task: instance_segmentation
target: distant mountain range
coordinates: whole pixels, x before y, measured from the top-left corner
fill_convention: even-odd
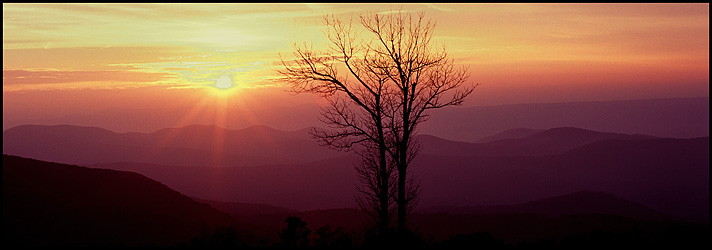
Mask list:
[[[3,152],[8,154],[32,157],[45,160],[76,164],[88,164],[118,162],[134,162],[182,166],[249,166],[273,164],[301,164],[343,156],[348,154],[319,146],[317,142],[309,136],[309,129],[287,132],[264,126],[255,126],[240,130],[230,130],[215,126],[197,125],[180,128],[163,129],[152,133],[116,133],[102,128],[65,125],[23,125],[3,131]],[[519,137],[510,137],[511,131],[507,131],[489,138],[486,143],[475,143],[452,141],[428,135],[422,135],[418,137],[424,147],[423,153],[439,155],[490,156],[529,156],[558,154],[596,141],[617,139],[625,140],[649,139],[653,136],[597,132],[576,128],[567,127],[544,130],[529,130],[531,135]],[[491,138],[503,138],[498,141]]]
[[[509,139],[517,139],[525,137],[544,131],[540,129],[518,128],[513,128],[515,129],[510,129],[491,136],[488,136],[477,141],[479,143],[484,143],[502,140]]]
[[[526,128],[540,130],[558,127],[575,127],[589,130],[631,134],[643,134],[667,138],[686,138],[709,137],[709,120],[710,108],[709,96],[700,98],[685,98],[634,100],[602,101],[558,103],[540,103],[469,107],[452,107],[433,111],[430,119],[420,127],[420,132],[452,140],[475,142],[492,135],[509,129]]]
[[[683,139],[661,138],[637,134],[606,133],[570,127],[562,127],[545,130],[527,130],[523,133],[504,133],[478,143],[452,141],[426,135],[418,137],[424,148],[411,165],[411,172],[420,178],[422,189],[420,207],[498,205],[515,204],[585,190],[609,193],[678,217],[700,221],[709,220],[709,137]],[[241,130],[229,130],[211,126],[194,126],[161,130],[151,133],[116,133],[98,128],[70,126],[45,126],[27,125],[6,130],[3,134],[3,153],[49,161],[136,172],[158,181],[186,195],[206,200],[266,204],[294,210],[305,210],[356,207],[354,199],[358,182],[353,166],[355,156],[321,147],[304,130],[285,132],[262,126]]]
[[[684,98],[550,103],[513,104],[509,105],[465,107],[448,107],[431,112],[431,119],[419,127],[420,133],[433,135],[444,139],[471,142],[488,142],[479,140],[506,130],[521,128],[540,130],[558,127],[576,127],[589,130],[633,134],[637,133],[669,138],[689,138],[709,136],[709,96],[698,98]],[[72,114],[49,118],[38,118],[24,111],[3,112],[3,131],[24,124],[54,125],[65,124],[99,127],[119,132],[136,132],[151,133],[167,127],[182,127],[194,124],[212,124],[215,120],[213,111],[193,117],[186,117],[194,107],[172,108],[162,108],[148,107],[144,109],[114,109],[85,114]],[[237,130],[257,125],[264,125],[282,130],[293,131],[312,126],[322,126],[318,118],[320,107],[316,104],[303,104],[291,107],[255,109],[250,110],[248,119],[238,114],[245,113],[236,107],[227,111],[226,121],[226,129]]]
[[[264,126],[255,126],[240,130],[230,130],[214,126],[195,125],[181,128],[164,129],[151,133],[116,133],[102,128],[65,125],[44,126],[40,125],[23,125],[3,131],[3,152],[8,154],[31,157],[51,161],[76,164],[90,164],[110,162],[137,162],[184,166],[248,166],[268,164],[302,163],[345,155],[344,153],[320,147],[318,143],[309,137],[308,129],[290,132],[280,131]]]
[[[483,156],[533,156],[561,154],[575,148],[583,146],[594,142],[608,140],[633,140],[650,139],[655,137],[644,135],[631,135],[615,133],[605,133],[569,127],[564,127],[538,131],[540,130],[516,130],[519,131],[528,131],[520,136],[510,136],[514,134],[509,130],[489,138],[485,142],[479,143],[455,142],[431,136],[424,135],[419,138],[421,142],[424,146],[423,153],[427,154],[440,155]],[[502,138],[498,140],[494,140],[494,138]]]

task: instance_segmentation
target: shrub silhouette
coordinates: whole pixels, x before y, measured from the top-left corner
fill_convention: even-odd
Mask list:
[[[394,230],[390,230],[386,232],[375,231],[373,230],[368,230],[364,236],[363,246],[368,249],[373,248],[391,248],[398,249],[405,248],[416,249],[429,248],[433,247],[433,239],[424,235],[420,232],[411,230],[407,228],[402,233]]]
[[[474,232],[476,233],[465,234],[461,234],[454,236],[447,240],[440,243],[440,247],[444,249],[472,249],[476,248],[493,249],[504,248],[505,246],[504,241],[496,239],[492,237],[491,233],[485,232]]]
[[[308,237],[311,232],[312,231],[305,226],[308,224],[299,217],[288,216],[284,223],[288,224],[279,232],[279,236],[283,244],[284,244],[288,247],[306,247],[309,245],[309,241]]]
[[[351,248],[354,247],[355,240],[351,233],[347,232],[343,227],[338,227],[334,230],[331,229],[330,225],[326,225],[316,230],[317,237],[314,241],[314,245],[316,248],[339,249]]]
[[[191,248],[203,247],[212,248],[229,248],[244,247],[245,245],[242,241],[241,236],[235,228],[231,227],[225,227],[223,228],[218,228],[211,230],[207,228],[203,228],[201,234],[195,238],[189,241],[185,246]]]

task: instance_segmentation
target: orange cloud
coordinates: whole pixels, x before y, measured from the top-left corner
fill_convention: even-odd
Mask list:
[[[64,84],[69,87],[72,83],[95,82],[126,83],[151,83],[169,79],[171,75],[163,73],[151,73],[132,71],[77,71],[55,70],[3,70],[3,85],[21,85],[54,84]]]
[[[409,12],[424,11],[426,17],[437,22],[433,39],[437,47],[444,45],[457,64],[468,66],[472,73],[471,81],[484,84],[477,91],[501,89],[502,95],[522,95],[516,102],[525,102],[525,97],[534,95],[547,96],[556,88],[566,91],[577,91],[585,86],[610,88],[592,99],[629,98],[640,92],[658,89],[658,97],[706,95],[709,87],[709,4],[453,4],[137,4],[7,4],[3,6],[3,52],[4,92],[33,84],[32,89],[39,89],[102,85],[114,88],[153,84],[165,84],[164,89],[191,88],[213,84],[220,77],[229,75],[240,88],[261,87],[280,87],[275,70],[281,68],[279,53],[291,60],[291,42],[313,41],[317,49],[324,42],[319,19],[323,14],[333,14],[347,19],[351,16],[358,27],[358,14],[386,11],[401,8]],[[675,86],[674,90],[685,90],[676,95],[667,86]]]
[[[192,56],[198,54],[184,47],[172,46],[143,46],[141,47],[80,47],[54,48],[46,49],[42,48],[20,49],[3,49],[3,69],[31,69],[44,68],[64,70],[116,70],[116,63],[140,63],[161,61],[167,58],[182,56]]]

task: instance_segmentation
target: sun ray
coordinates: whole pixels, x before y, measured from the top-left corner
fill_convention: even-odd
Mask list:
[[[191,109],[176,122],[175,127],[179,127],[188,124],[193,123],[190,121],[194,121],[196,117],[208,110],[209,104],[212,99],[209,95],[204,95]],[[148,160],[155,156],[161,149],[171,144],[174,139],[179,135],[179,131],[174,129],[167,129],[167,134],[160,138],[155,144],[151,146],[151,150],[144,153],[141,159]]]
[[[223,166],[226,152],[225,147],[225,127],[227,127],[227,112],[229,105],[229,98],[226,96],[222,96],[222,97],[215,99],[216,103],[215,108],[215,119],[214,123],[215,125],[213,133],[212,162],[210,166],[219,167]]]

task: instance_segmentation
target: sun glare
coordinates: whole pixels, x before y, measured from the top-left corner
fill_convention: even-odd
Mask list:
[[[220,89],[228,89],[232,87],[233,86],[232,79],[228,76],[222,76],[216,80],[216,82],[215,86]]]
[[[216,79],[213,84],[208,85],[212,90],[210,91],[213,95],[224,98],[228,97],[233,95],[236,91],[238,85],[234,83],[232,77],[227,75],[223,75]]]

